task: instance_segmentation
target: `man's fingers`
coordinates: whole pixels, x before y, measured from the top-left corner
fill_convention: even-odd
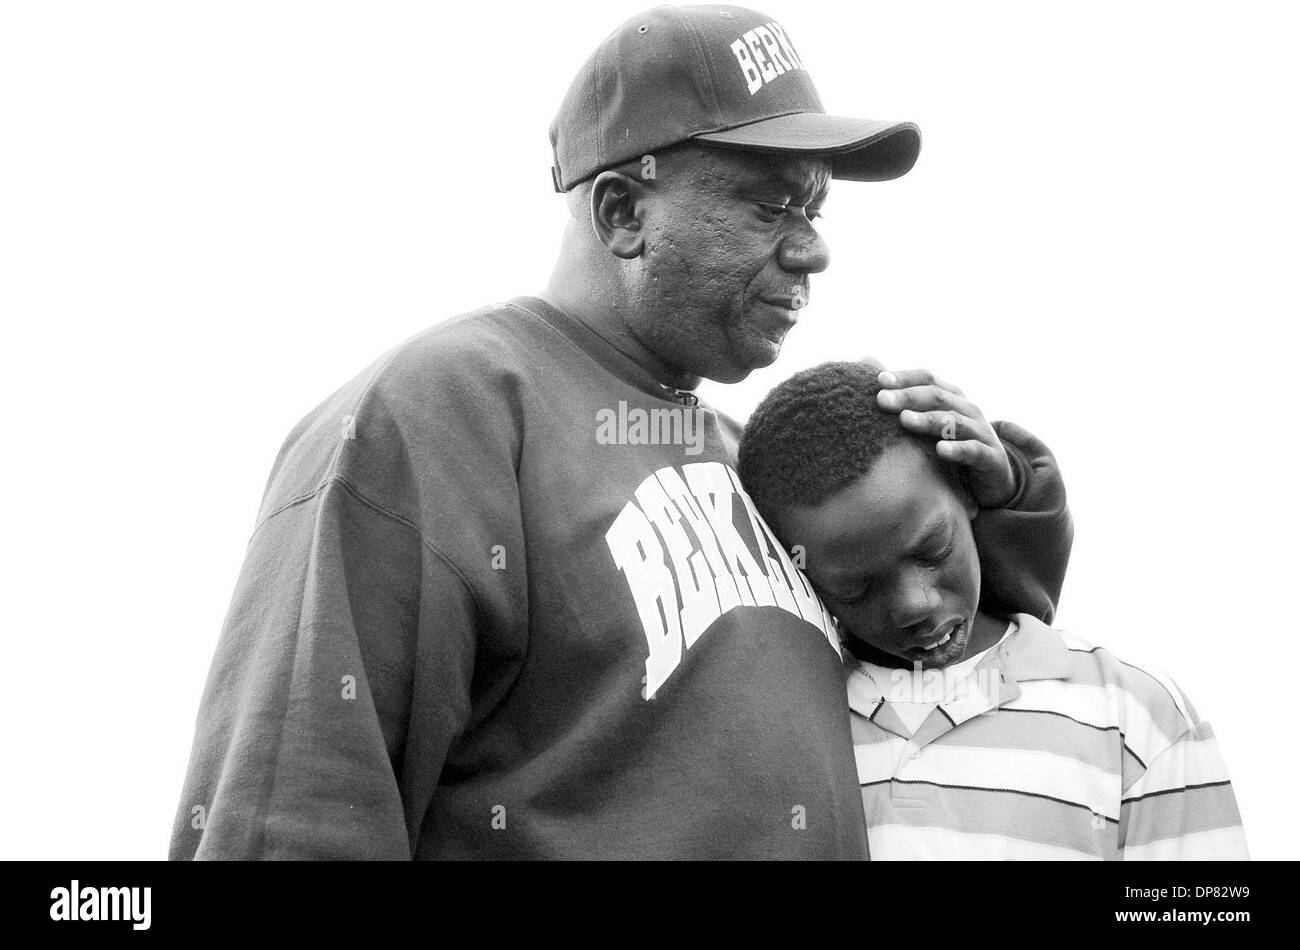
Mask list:
[[[941,459],[976,469],[984,469],[996,471],[1003,467],[1004,463],[994,448],[981,441],[975,440],[953,441],[939,440],[935,448]]]
[[[997,442],[997,437],[991,426],[981,418],[974,418],[955,411],[939,411],[919,412],[912,410],[903,410],[900,414],[900,421],[908,430],[940,440],[949,441],[975,440],[986,443]]]
[[[919,368],[906,370],[886,371],[879,375],[881,385],[890,390],[896,390],[933,385],[959,396],[965,395],[961,389],[943,380],[928,369]]]
[[[882,385],[890,389],[896,389],[933,384],[935,379],[934,374],[929,370],[922,368],[912,369],[887,371],[880,374],[880,381]]]
[[[883,389],[877,394],[878,404],[883,408],[894,411],[909,409],[920,412],[926,412],[940,410],[950,410],[975,418],[984,418],[978,407],[960,394],[935,384],[923,384],[900,389]]]

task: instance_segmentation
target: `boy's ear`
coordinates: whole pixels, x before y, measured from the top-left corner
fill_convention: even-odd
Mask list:
[[[942,476],[948,483],[956,494],[969,520],[973,520],[981,509],[967,485],[960,468],[956,464],[947,462],[939,458],[936,453],[933,457]]]

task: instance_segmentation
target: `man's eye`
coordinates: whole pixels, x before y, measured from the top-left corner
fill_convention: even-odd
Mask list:
[[[760,212],[760,216],[767,221],[774,221],[797,210],[803,211],[810,222],[815,221],[822,217],[822,210],[818,207],[802,207],[772,202],[757,202]]]

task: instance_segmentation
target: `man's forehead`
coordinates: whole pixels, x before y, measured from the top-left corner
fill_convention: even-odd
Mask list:
[[[830,163],[821,160],[802,158],[798,159],[779,159],[764,161],[749,167],[743,174],[749,183],[763,185],[782,185],[796,192],[819,193],[828,189],[831,175]]]
[[[707,150],[716,168],[724,172],[729,182],[746,187],[780,187],[799,193],[814,195],[822,194],[828,189],[831,175],[831,166],[828,160],[806,157],[784,156],[714,148]]]

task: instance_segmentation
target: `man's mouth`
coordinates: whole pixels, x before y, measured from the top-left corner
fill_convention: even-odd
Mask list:
[[[806,293],[780,296],[768,296],[760,298],[763,302],[772,306],[795,312],[805,308],[809,302]]]
[[[799,322],[801,315],[790,301],[779,302],[780,298],[759,298],[758,303],[764,305],[753,324],[754,329],[775,346],[781,346],[785,337]]]

